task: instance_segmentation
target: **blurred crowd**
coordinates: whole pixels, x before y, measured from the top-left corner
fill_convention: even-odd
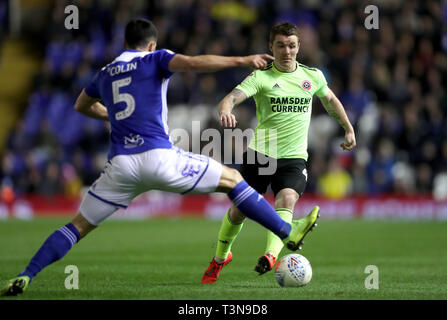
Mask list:
[[[240,55],[268,52],[268,34],[272,25],[281,21],[290,21],[300,26],[301,44],[298,60],[302,63],[321,69],[328,81],[330,87],[341,100],[356,131],[358,147],[352,152],[342,151],[339,145],[345,136],[337,122],[327,115],[319,100],[315,97],[309,139],[309,178],[306,192],[315,192],[334,198],[355,194],[432,194],[447,174],[447,96],[446,92],[447,50],[447,1],[375,1],[379,11],[379,29],[366,29],[364,23],[367,14],[363,11],[370,2],[313,0],[303,1],[275,0],[194,0],[136,1],[87,0],[83,1],[55,1],[41,37],[43,60],[41,70],[34,80],[33,91],[22,119],[11,133],[3,153],[1,170],[2,184],[12,186],[16,193],[33,192],[47,194],[63,193],[76,196],[84,185],[89,185],[99,176],[107,155],[109,129],[107,123],[87,118],[73,111],[75,99],[97,70],[114,59],[123,49],[123,32],[126,22],[133,17],[144,17],[152,20],[159,30],[158,47],[189,55],[205,54]],[[180,73],[172,76],[168,93],[171,130],[180,125],[190,128],[189,120],[199,113],[206,122],[201,124],[202,129],[210,127],[220,129],[216,119],[218,102],[247,76],[249,69],[234,69],[211,74]],[[256,126],[254,102],[250,101],[234,109],[241,129]],[[66,30],[64,7],[75,3],[79,9],[79,30]]]

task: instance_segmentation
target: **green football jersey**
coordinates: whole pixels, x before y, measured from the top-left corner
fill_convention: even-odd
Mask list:
[[[279,71],[271,62],[265,69],[253,71],[245,80],[235,88],[244,92],[247,97],[253,97],[256,104],[256,113],[258,122],[254,136],[249,145],[250,148],[274,158],[301,158],[307,160],[308,134],[312,109],[312,98],[315,93],[319,97],[324,97],[328,91],[327,82],[322,72],[318,69],[299,64],[294,72],[287,73]]]

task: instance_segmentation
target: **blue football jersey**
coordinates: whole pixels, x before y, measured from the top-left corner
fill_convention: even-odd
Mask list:
[[[171,148],[172,144],[169,135],[169,131],[167,122],[168,112],[166,100],[169,79],[172,74],[167,66],[176,53],[164,49],[151,52],[145,52],[137,50],[126,50],[111,63],[107,65],[98,72],[85,90],[88,96],[102,99],[107,108],[109,120],[111,124],[111,145],[108,157],[110,159],[119,154],[134,154],[157,148]]]

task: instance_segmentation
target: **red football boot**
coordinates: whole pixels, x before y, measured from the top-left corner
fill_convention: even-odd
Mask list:
[[[220,263],[216,262],[214,258],[211,261],[209,266],[203,275],[202,278],[201,282],[204,283],[213,283],[217,280],[222,269],[225,266],[232,261],[232,252],[229,252],[229,253],[227,257],[224,261]]]
[[[272,269],[276,262],[276,257],[273,255],[269,253],[262,255],[258,260],[258,262],[256,266],[255,267],[255,271],[259,273],[259,275],[261,275],[271,270],[273,270]]]

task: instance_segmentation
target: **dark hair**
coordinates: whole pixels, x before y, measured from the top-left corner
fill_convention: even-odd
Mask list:
[[[144,19],[133,19],[127,23],[125,30],[125,40],[128,47],[134,49],[146,46],[151,40],[156,41],[158,33],[156,28],[152,22],[148,20]]]
[[[289,36],[296,35],[298,39],[298,43],[300,39],[299,32],[299,30],[297,26],[289,22],[281,22],[272,27],[271,31],[270,32],[270,43],[273,43],[275,36],[279,34],[280,35]]]

